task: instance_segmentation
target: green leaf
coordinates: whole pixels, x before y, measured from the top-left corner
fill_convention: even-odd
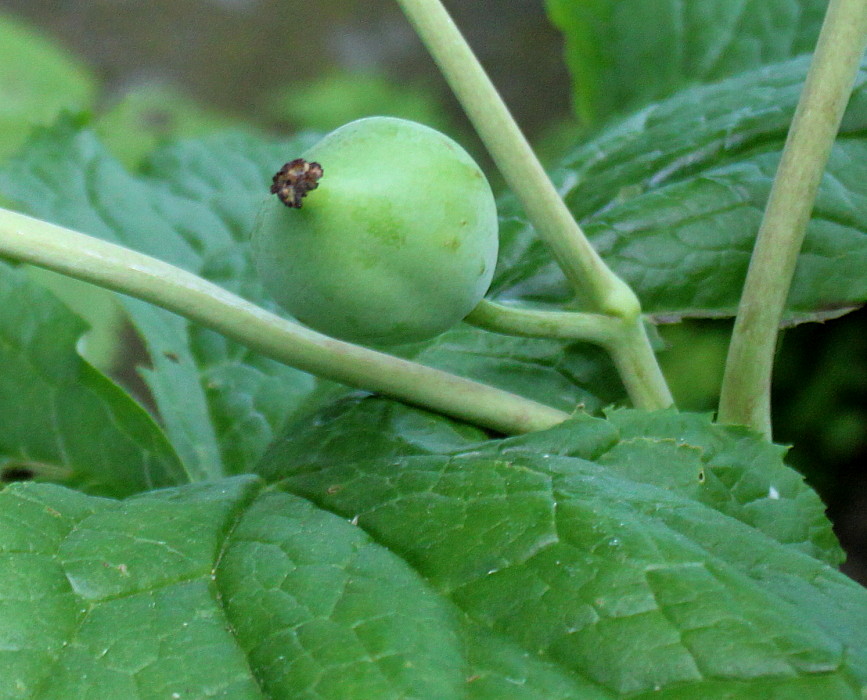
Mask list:
[[[516,451],[574,456],[594,461],[633,481],[652,484],[680,493],[753,527],[782,544],[786,544],[835,566],[843,561],[843,554],[824,512],[825,506],[799,473],[784,464],[785,448],[765,441],[747,428],[712,424],[710,415],[680,413],[672,409],[654,413],[630,410],[607,411],[607,420],[582,416],[549,430],[492,443],[498,454],[507,455]]]
[[[638,292],[645,310],[663,321],[689,317],[727,317],[735,313],[751,250],[808,63],[803,58],[733,77],[715,85],[691,89],[645,109],[608,128],[572,152],[553,176],[570,208],[603,258]],[[865,61],[823,179],[783,319],[788,324],[833,317],[867,301],[867,115],[867,65]],[[495,295],[547,302],[568,302],[572,296],[547,251],[517,211],[513,199],[501,202],[504,215],[500,267],[491,290]]]
[[[782,697],[857,698],[867,679],[864,631],[867,620],[867,592],[828,566],[682,494],[627,479],[604,466],[579,458],[513,453],[497,458],[475,452],[454,456],[413,456],[318,466],[283,464],[283,487],[341,515],[351,517],[381,543],[407,560],[438,590],[480,626],[577,679],[626,696],[765,698],[772,687]]]
[[[266,457],[259,466],[259,472],[265,479],[274,480],[280,478],[281,464],[300,464],[325,466],[329,464],[350,462],[375,458],[387,460],[407,455],[426,455],[448,453],[487,441],[488,436],[483,430],[422,410],[360,392],[351,392],[327,403],[287,424],[283,433],[272,445]],[[273,474],[270,468],[278,469]]]
[[[120,502],[90,498],[54,486],[12,486],[0,495],[0,568],[5,585],[0,600],[0,695],[5,698],[120,698],[225,697],[234,699],[272,697],[336,698],[461,698],[466,675],[456,612],[401,561],[371,541],[362,530],[291,495],[262,489],[256,479],[244,478],[209,485],[157,492]]]
[[[390,461],[409,456],[444,455],[479,449],[491,449],[490,445],[499,445],[501,440],[491,440],[490,434],[482,429],[430,412],[360,391],[343,391],[338,396],[324,397],[285,426],[284,433],[276,440],[257,466],[256,473],[270,482],[281,481],[289,464],[307,469],[324,468],[334,464],[374,460]]]
[[[455,697],[463,684],[463,661],[453,611],[433,594],[413,572],[390,553],[374,544],[362,531],[285,493],[267,493],[259,497],[236,527],[219,565],[217,584],[239,643],[271,696],[288,697],[305,691],[308,697]],[[265,668],[271,670],[272,679],[263,677]]]
[[[79,349],[82,356],[87,362],[104,372],[109,373],[115,368],[121,358],[122,332],[124,328],[124,315],[116,296],[103,288],[42,268],[27,266],[28,273],[32,279],[47,289],[87,323],[88,329],[82,338]]]
[[[482,454],[505,459],[514,454],[574,457],[594,462],[630,481],[655,485],[689,497],[761,531],[767,536],[835,566],[843,561],[843,553],[825,515],[825,506],[799,473],[784,464],[786,448],[767,442],[746,428],[713,424],[709,415],[681,413],[673,409],[657,412],[608,409],[605,420],[578,412],[574,418],[548,430],[503,439],[487,440],[483,432],[438,415],[358,393],[338,400],[289,425],[256,470],[269,481],[280,480],[288,465],[307,470],[376,459],[386,462],[408,456],[458,454]]]
[[[29,214],[109,240],[127,245],[195,272],[200,270],[202,263],[198,250],[203,242],[187,229],[176,231],[166,213],[178,215],[183,202],[165,193],[156,193],[140,179],[131,175],[107,153],[90,132],[82,131],[67,120],[41,132],[28,142],[28,147],[0,172],[0,190],[18,203]],[[198,479],[221,474],[220,455],[197,370],[188,347],[186,320],[135,299],[120,297],[121,302],[148,349],[153,369],[142,373],[151,390],[171,441],[192,478]],[[224,230],[215,229],[211,239],[229,241]]]
[[[76,354],[76,345],[86,328],[83,322],[21,271],[0,263],[0,430],[0,472],[5,480],[34,477],[59,481],[96,495],[124,496],[144,490],[187,482],[187,477],[161,430],[139,404]]]
[[[590,412],[597,412],[607,405],[624,400],[625,392],[611,360],[603,350],[586,344],[555,340],[504,336],[465,325],[458,325],[430,341],[414,346],[405,346],[404,352],[418,362],[468,377],[567,411],[579,406]]]
[[[245,241],[259,202],[266,192],[267,177],[291,154],[303,149],[305,141],[271,142],[247,134],[228,134],[172,145],[154,156],[147,167],[148,176],[130,174],[88,133],[67,122],[38,134],[23,154],[0,171],[0,191],[33,215],[123,244],[199,274],[260,303],[263,295],[250,261]],[[196,479],[248,471],[315,381],[310,376],[261,357],[175,315],[134,299],[119,297],[147,347],[153,368],[140,370],[153,395],[170,439],[190,474]]]
[[[15,484],[0,495],[0,630],[0,695],[11,698],[172,697],[172,693],[230,697],[385,698],[610,700],[614,698],[820,698],[856,700],[867,686],[867,592],[822,562],[710,506],[663,472],[655,486],[646,463],[655,456],[635,453],[625,462],[614,448],[644,440],[667,459],[675,430],[688,452],[703,450],[711,468],[726,472],[726,457],[746,457],[744,484],[773,469],[757,438],[675,413],[616,412],[610,420],[583,418],[537,436],[471,444],[478,434],[435,424],[422,412],[374,399],[372,417],[390,420],[383,434],[373,434],[366,460],[362,404],[358,399],[336,406],[333,423],[323,414],[299,434],[301,448],[272,451],[262,468],[283,481],[268,488],[252,476],[153,492],[121,501],[94,498],[49,485]],[[451,456],[430,452],[456,448]]]
[[[94,79],[81,64],[48,38],[6,14],[0,14],[0,65],[4,66],[0,78],[0,161],[20,147],[34,125],[46,124],[54,120],[61,111],[86,109],[92,106],[96,92]]]
[[[735,3],[716,0],[632,0],[628,2],[611,2],[607,0],[547,0],[549,17],[565,36],[567,61],[573,80],[573,98],[576,112],[585,123],[595,124],[611,114],[627,111],[667,96],[686,86],[717,81],[725,77],[812,51],[828,0],[741,0]]]

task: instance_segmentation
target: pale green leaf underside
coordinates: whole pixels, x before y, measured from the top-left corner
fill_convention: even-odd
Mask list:
[[[726,317],[735,313],[754,240],[807,66],[807,59],[797,59],[682,92],[606,128],[566,157],[554,177],[567,203],[604,259],[639,293],[644,310],[663,320],[692,317]],[[835,315],[867,301],[867,63],[858,75],[855,90],[822,182],[785,311],[785,322],[796,323]],[[493,294],[546,302],[565,301],[572,296],[549,254],[508,198],[501,203],[504,217],[500,266],[492,288]]]

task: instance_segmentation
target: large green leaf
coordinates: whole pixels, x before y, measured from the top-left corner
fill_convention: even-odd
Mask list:
[[[5,158],[22,145],[33,126],[50,122],[63,110],[87,109],[92,105],[96,91],[95,81],[82,65],[49,39],[8,15],[0,13],[0,65],[4,65],[0,77],[0,159]]]
[[[585,123],[596,123],[613,113],[621,113],[670,95],[685,86],[709,82],[811,51],[819,31],[827,0],[629,0],[547,0],[548,14],[565,36],[567,61],[573,78],[574,102],[577,113]]]
[[[603,700],[609,696],[563,674],[555,665],[529,656],[507,640],[491,639],[396,556],[375,543],[363,530],[292,495],[264,488],[250,477],[154,493],[121,502],[91,498],[53,486],[17,485],[0,494],[0,569],[5,584],[0,595],[0,695],[5,698],[74,700],[135,697],[143,700],[187,697],[262,698],[443,698],[484,698],[519,699],[540,697]]]
[[[807,59],[797,59],[740,75],[714,85],[691,89],[647,108],[607,128],[568,155],[554,177],[568,205],[604,258],[638,292],[645,310],[661,319],[732,316],[735,312],[754,240],[807,66]],[[785,322],[794,323],[839,315],[867,299],[867,61],[863,64],[820,190],[785,311]],[[504,214],[500,267],[492,287],[495,294],[542,301],[568,301],[571,297],[561,274],[510,197],[500,203]]]
[[[610,421],[584,418],[537,436],[471,444],[477,436],[434,416],[373,400],[373,417],[390,419],[391,442],[360,426],[366,419],[357,400],[295,432],[304,446],[273,451],[262,467],[280,480],[270,487],[250,476],[160,491],[118,501],[89,497],[51,485],[15,484],[0,494],[0,567],[5,584],[0,595],[0,696],[11,698],[199,697],[418,698],[495,700],[653,698],[817,698],[857,700],[867,687],[867,592],[819,560],[748,525],[683,486],[668,446],[702,452],[717,477],[733,470],[726,460],[745,459],[740,477],[724,484],[733,494],[780,470],[779,454],[753,436],[712,426],[702,418],[675,414],[615,413]],[[658,453],[616,453],[641,441],[660,446]],[[657,459],[666,459],[656,485],[650,475]],[[800,498],[783,486],[779,500]]]
[[[585,418],[528,437],[468,445],[455,441],[452,456],[434,455],[422,440],[418,421],[407,431],[393,421],[380,426],[396,433],[386,442],[381,432],[365,442],[358,410],[323,416],[292,433],[306,448],[295,450],[289,439],[265,459],[260,470],[283,487],[358,523],[381,543],[404,558],[478,626],[559,667],[564,674],[599,684],[617,696],[742,698],[789,697],[856,698],[867,680],[867,593],[811,554],[838,558],[818,500],[780,460],[781,452],[742,430],[715,427],[705,418],[675,414],[614,413],[610,421]]]
[[[785,448],[758,439],[754,433],[742,427],[714,425],[708,415],[681,413],[673,409],[654,413],[631,410],[608,410],[606,419],[594,418],[583,412],[551,429],[522,436],[487,441],[483,432],[440,416],[361,394],[340,400],[288,426],[283,437],[274,444],[257,471],[270,482],[280,479],[288,465],[303,465],[307,470],[376,459],[386,461],[406,456],[481,453],[504,459],[514,454],[576,457],[594,462],[631,481],[651,484],[687,496],[753,527],[777,541],[838,566],[844,557],[824,512],[824,505],[802,476],[784,464]]]
[[[300,142],[271,142],[238,133],[172,146],[153,158],[147,177],[128,173],[90,134],[67,121],[40,133],[22,155],[0,170],[0,191],[29,213],[125,245],[202,275],[258,301],[262,295],[247,254],[245,240],[269,173],[304,145]],[[314,380],[308,375],[264,359],[177,316],[137,300],[121,297],[123,304],[148,349],[152,367],[142,370],[170,437],[190,473],[197,479],[249,470],[300,399],[310,390]]]
[[[162,431],[139,404],[76,354],[76,345],[86,328],[82,321],[21,271],[0,262],[0,471],[6,480],[37,478],[53,479],[97,495],[124,496],[157,487],[185,483],[188,479]]]

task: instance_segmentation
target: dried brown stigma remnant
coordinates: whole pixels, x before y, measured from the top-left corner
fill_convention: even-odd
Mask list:
[[[270,188],[270,192],[276,195],[287,207],[299,209],[302,207],[302,200],[308,192],[318,187],[318,182],[323,174],[323,168],[319,163],[306,161],[300,157],[285,164],[272,178],[273,183]]]

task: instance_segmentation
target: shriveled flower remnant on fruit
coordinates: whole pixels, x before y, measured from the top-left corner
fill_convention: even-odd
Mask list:
[[[270,192],[276,195],[287,207],[299,209],[302,207],[302,200],[308,192],[318,187],[318,182],[323,174],[323,168],[319,163],[309,162],[302,158],[297,158],[285,164],[273,177]]]

